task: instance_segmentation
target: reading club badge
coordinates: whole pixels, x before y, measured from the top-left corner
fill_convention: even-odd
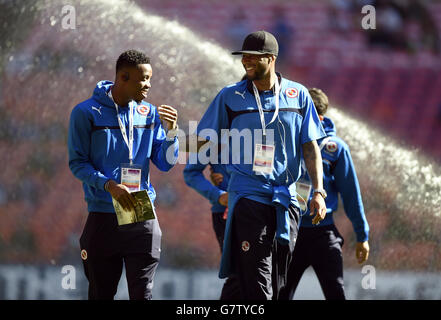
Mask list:
[[[242,249],[245,253],[246,252],[250,249],[250,245],[248,241],[243,241],[242,244]]]
[[[337,151],[338,147],[336,142],[332,141],[329,141],[326,145],[326,149],[327,151],[332,153],[336,151]]]
[[[296,98],[298,95],[298,90],[295,88],[287,88],[285,92],[287,97],[292,98]]]
[[[148,115],[150,111],[150,107],[146,105],[141,104],[137,106],[137,111],[140,115],[145,116],[147,116]]]

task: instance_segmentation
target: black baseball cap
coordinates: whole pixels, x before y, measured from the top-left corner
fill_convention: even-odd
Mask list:
[[[246,37],[244,41],[242,46],[242,50],[232,52],[233,55],[244,54],[242,53],[255,54],[271,54],[277,56],[279,48],[278,47],[278,43],[275,37],[271,33],[261,30],[263,31],[257,31],[250,34]]]

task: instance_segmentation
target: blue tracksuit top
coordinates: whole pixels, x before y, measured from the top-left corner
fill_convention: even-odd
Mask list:
[[[325,219],[320,222],[320,226],[329,225],[334,223],[332,213],[338,209],[338,194],[340,193],[346,215],[350,220],[353,226],[356,236],[358,242],[368,241],[369,227],[365,216],[360,189],[356,173],[348,145],[340,138],[336,136],[336,130],[334,124],[330,118],[325,117],[322,123],[328,137],[331,137],[324,146],[321,152],[323,163],[324,181],[323,179],[324,187],[327,192],[326,204],[327,212]],[[307,211],[302,217],[300,227],[315,227],[312,223],[313,216],[310,216],[309,205]],[[308,174],[305,170],[302,174],[302,178],[309,180]],[[318,144],[320,145],[323,139],[319,139]]]
[[[220,195],[226,192],[228,184],[229,179],[229,175],[226,171],[225,165],[220,164],[209,164],[212,168],[214,172],[223,174],[223,179],[222,183],[218,186],[214,186],[211,182],[206,179],[203,172],[207,165],[203,164],[194,157],[196,163],[188,163],[185,168],[183,172],[184,178],[186,184],[194,189],[200,194],[209,200],[212,205],[211,212],[225,212],[226,207],[221,205],[218,201]]]
[[[253,171],[254,147],[255,143],[262,143],[262,138],[257,136],[254,130],[261,130],[262,127],[251,81],[245,80],[223,88],[211,103],[197,127],[197,135],[208,140],[214,138],[207,133],[206,129],[210,129],[217,133],[218,138],[222,136],[222,130],[229,129],[231,134],[234,130],[240,133],[244,130],[250,132],[252,143],[246,145],[243,138],[234,148],[234,143],[230,142],[230,162],[225,166],[230,176],[230,187],[235,185],[237,179],[244,183],[243,190],[248,190],[247,185],[254,187],[262,185],[264,189],[260,195],[246,195],[247,198],[267,204],[271,204],[272,193],[271,186],[286,186],[289,190],[291,203],[298,207],[295,189],[295,183],[300,176],[300,162],[303,144],[326,136],[321,124],[312,100],[306,88],[299,83],[280,77],[279,115],[277,119],[265,128],[273,131],[275,148],[274,167],[271,174],[258,175]],[[270,123],[275,109],[274,99],[275,95],[272,90],[259,92],[266,124]]]
[[[253,92],[251,81],[245,80],[223,88],[214,99],[203,116],[196,130],[196,134],[200,137],[209,140],[224,136],[223,131],[229,129],[229,163],[225,166],[229,175],[228,193],[229,214],[227,218],[219,277],[224,278],[230,276],[233,271],[231,261],[231,223],[233,218],[235,205],[239,199],[243,197],[266,204],[273,205],[276,209],[277,225],[276,236],[277,240],[283,243],[289,242],[289,221],[287,212],[289,204],[298,207],[295,184],[301,174],[300,163],[303,144],[326,136],[312,100],[306,88],[301,84],[284,78],[278,75],[280,85],[279,112],[277,119],[273,123],[269,124],[274,115],[275,107],[275,94],[273,90],[259,92],[267,130],[272,130],[275,149],[272,173],[256,174],[253,170],[254,146],[261,143],[265,144],[259,131],[262,127],[257,104]],[[245,137],[237,139],[241,132]]]
[[[121,178],[120,167],[122,163],[129,163],[129,153],[128,148],[124,140],[118,123],[116,110],[114,102],[107,94],[113,85],[111,81],[99,81],[94,91],[92,97],[74,107],[71,114],[68,135],[69,166],[75,177],[82,181],[86,200],[89,212],[114,212],[111,195],[104,190],[104,184],[110,179],[114,180],[119,183]],[[143,101],[138,105],[135,101],[130,101],[133,108],[134,137],[133,146],[133,163],[142,167],[141,184],[141,190],[147,190],[152,201],[157,197],[149,178],[149,170],[150,160],[162,171],[169,171],[177,161],[178,153],[178,142],[177,138],[171,141],[166,141],[166,134],[161,124],[156,106]],[[129,135],[129,107],[119,107],[119,116],[126,128],[127,135]]]

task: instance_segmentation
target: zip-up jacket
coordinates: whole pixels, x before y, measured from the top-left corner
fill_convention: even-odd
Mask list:
[[[108,95],[110,89],[114,84],[109,81],[99,81],[94,91],[92,97],[74,107],[71,114],[69,126],[68,137],[69,166],[72,172],[82,183],[89,212],[114,212],[111,195],[104,190],[105,183],[111,179],[119,183],[121,178],[121,164],[129,163],[129,152],[128,147],[123,138],[117,117],[117,113],[114,101]],[[119,107],[119,116],[129,137],[129,118],[130,106],[132,106],[134,127],[133,134],[133,163],[142,167],[141,183],[140,190],[147,190],[152,202],[156,197],[155,191],[150,182],[149,175],[150,160],[162,171],[169,171],[177,161],[178,151],[178,141],[176,136],[172,141],[167,141],[165,132],[161,124],[156,106],[143,101],[139,104],[131,100],[128,107]]]
[[[183,171],[184,179],[187,185],[191,187],[197,191],[201,195],[209,200],[212,206],[211,211],[214,212],[225,212],[226,207],[222,205],[218,202],[220,195],[226,192],[228,184],[229,179],[229,175],[226,171],[225,165],[219,164],[210,164],[210,165],[214,172],[223,174],[223,181],[218,186],[214,186],[211,182],[206,179],[203,172],[207,165],[201,164],[199,160],[197,163],[188,163]]]
[[[303,144],[326,136],[317,113],[307,89],[302,85],[284,78],[278,73],[279,91],[271,90],[258,92],[258,98],[262,105],[260,112],[253,90],[251,81],[245,80],[223,88],[211,103],[197,127],[196,134],[200,137],[210,141],[212,131],[216,132],[218,137],[222,137],[225,128],[229,130],[231,143],[229,150],[230,163],[225,166],[229,174],[228,197],[229,212],[226,224],[224,241],[219,276],[223,278],[230,276],[233,271],[231,260],[231,228],[235,205],[239,199],[243,197],[275,207],[277,220],[276,231],[276,240],[283,244],[293,244],[293,235],[290,231],[291,221],[288,210],[290,205],[299,206],[296,196],[296,188],[295,183],[300,175],[301,148]],[[271,173],[256,174],[253,168],[254,151],[261,144],[262,149],[268,148],[268,140],[273,146],[274,153]],[[269,138],[263,143],[263,127],[267,132],[269,137],[273,133],[273,141]],[[277,119],[272,120],[276,111],[276,99],[278,95],[279,108]],[[241,134],[250,138],[245,144],[247,139],[237,138]]]
[[[327,135],[328,139],[321,151],[323,163],[324,182],[324,188],[327,192],[326,204],[327,212],[325,219],[320,222],[320,226],[329,225],[334,223],[332,213],[338,209],[338,194],[340,193],[346,215],[351,221],[358,242],[368,241],[369,227],[365,216],[363,203],[357,176],[348,145],[340,138],[336,134],[336,130],[334,124],[330,118],[325,117],[322,123]],[[312,223],[313,216],[309,216],[309,203],[307,211],[302,217],[300,227],[315,227]],[[303,170],[302,175],[305,179],[309,180],[307,172]],[[323,138],[317,141],[320,146]]]

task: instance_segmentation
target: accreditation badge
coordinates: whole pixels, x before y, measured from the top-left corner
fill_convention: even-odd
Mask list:
[[[130,192],[140,191],[141,180],[141,177],[142,167],[138,165],[130,164],[121,164],[121,184],[122,184],[128,188]]]
[[[253,171],[258,174],[271,174],[273,170],[274,156],[275,150],[275,146],[273,145],[256,144],[254,152]]]
[[[296,188],[297,196],[296,196],[299,203],[300,209],[305,213],[307,209],[307,204],[311,194],[312,189],[312,185],[307,181],[303,179],[296,182]]]

